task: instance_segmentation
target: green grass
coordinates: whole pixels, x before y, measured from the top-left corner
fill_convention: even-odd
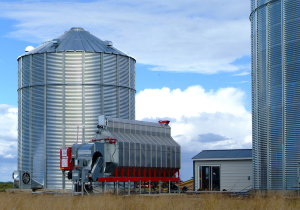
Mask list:
[[[4,192],[5,190],[6,189],[13,188],[13,182],[0,182],[0,192]]]

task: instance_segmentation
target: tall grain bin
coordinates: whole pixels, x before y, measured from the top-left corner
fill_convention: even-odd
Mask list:
[[[300,114],[299,110],[300,106],[300,41],[299,37],[300,31],[300,1],[288,0],[251,0],[251,7],[252,12],[250,16],[252,33],[252,102],[253,124],[253,184],[254,189],[272,189],[276,190],[291,189],[298,186],[297,173],[297,168],[300,161]]]
[[[81,28],[75,26],[60,36],[37,47],[22,55],[18,59],[18,106],[19,110],[18,123],[18,168],[21,178],[28,179],[32,188],[41,187],[50,189],[61,188],[62,176],[59,166],[59,147],[72,145],[78,137],[79,141],[92,138],[97,124],[99,115],[104,115],[112,117],[135,120],[135,59],[112,46],[112,41],[103,41]],[[20,188],[26,188],[25,184]]]

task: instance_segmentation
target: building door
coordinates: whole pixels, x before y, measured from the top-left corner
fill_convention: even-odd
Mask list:
[[[210,190],[211,186],[210,188],[210,166],[202,166],[202,171],[201,184],[202,186],[200,187],[204,190]]]
[[[219,191],[220,189],[220,166],[200,166],[199,170],[200,178],[200,187],[202,190],[213,191]]]
[[[212,166],[211,168],[212,174],[211,172],[212,186],[211,190],[214,191],[220,191],[220,166]]]

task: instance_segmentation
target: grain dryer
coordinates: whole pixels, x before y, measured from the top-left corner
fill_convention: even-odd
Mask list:
[[[92,190],[91,183],[96,182],[136,182],[145,181],[156,182],[179,181],[179,172],[181,161],[181,148],[173,139],[170,134],[171,130],[168,124],[170,121],[160,121],[157,123],[146,122],[107,117],[103,115],[99,117],[96,134],[88,143],[80,144],[76,143],[69,147],[62,147],[60,151],[60,167],[63,172],[69,171],[66,175],[72,182],[73,190],[78,191],[83,190],[87,191]]]

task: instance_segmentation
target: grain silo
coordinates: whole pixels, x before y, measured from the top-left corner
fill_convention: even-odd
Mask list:
[[[103,41],[81,28],[75,27],[54,39],[46,42],[22,55],[18,59],[18,107],[19,111],[18,122],[18,169],[20,173],[21,179],[29,175],[31,182],[31,187],[41,187],[50,189],[61,188],[62,177],[59,167],[59,147],[72,145],[78,137],[79,142],[92,138],[99,114],[112,117],[135,120],[135,59],[114,47],[111,41]]]
[[[260,189],[285,190],[294,189],[298,186],[297,169],[300,162],[300,114],[299,110],[300,100],[300,41],[299,37],[300,31],[300,23],[299,19],[300,9],[300,1],[288,0],[251,0],[251,15],[250,15],[252,34],[252,97],[253,131],[253,189]]]

